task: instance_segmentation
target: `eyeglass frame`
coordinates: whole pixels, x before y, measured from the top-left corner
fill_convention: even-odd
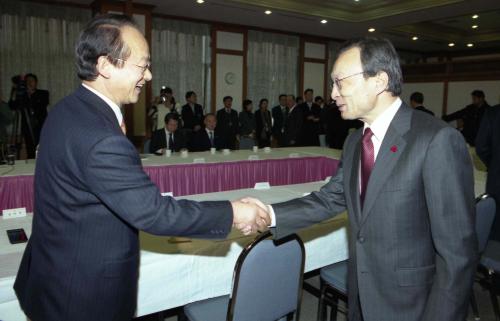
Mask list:
[[[365,74],[365,71],[362,71],[360,72],[346,76],[342,78],[334,78],[333,80],[334,86],[337,86],[338,90],[342,90],[341,81],[358,75]]]
[[[143,74],[147,71],[145,70],[150,70],[151,66],[151,63],[148,63],[144,66],[139,65],[130,62],[130,64],[131,64],[141,69]],[[125,63],[126,62],[128,62],[128,60],[123,59],[119,58],[111,57],[113,56],[108,56],[109,58],[121,61]]]

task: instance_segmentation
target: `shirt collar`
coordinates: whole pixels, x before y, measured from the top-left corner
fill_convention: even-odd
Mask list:
[[[95,89],[83,83],[82,84],[83,88],[84,87],[95,94],[107,103],[107,104],[113,111],[118,121],[118,124],[121,125],[123,120],[123,116],[120,107],[110,99]]]
[[[209,136],[211,134],[209,133],[214,131],[207,128],[205,128],[206,131]]]
[[[400,107],[402,103],[401,99],[399,97],[381,114],[380,114],[370,126],[366,123],[364,123],[364,127],[363,132],[368,127],[372,130],[373,134],[377,140],[381,142],[384,138],[389,126]]]

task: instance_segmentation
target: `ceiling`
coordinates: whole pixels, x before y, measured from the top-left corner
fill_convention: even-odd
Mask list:
[[[202,5],[193,0],[133,0],[134,3],[153,5],[155,14],[183,17],[196,20],[222,22],[337,39],[344,39],[372,34],[386,37],[392,40],[398,49],[420,53],[500,53],[500,0],[318,0],[206,0]],[[57,2],[70,2],[84,4],[90,4],[93,0],[60,0]],[[264,14],[264,10],[271,10],[272,14],[268,15]],[[369,33],[368,28],[375,28],[375,32]],[[476,20],[471,17],[475,14],[479,15]],[[454,47],[447,46],[451,42],[455,43]],[[324,24],[319,22],[324,19],[328,22]],[[472,43],[473,47],[467,47],[467,43]],[[472,25],[479,26],[473,30]],[[416,36],[419,40],[411,40]]]

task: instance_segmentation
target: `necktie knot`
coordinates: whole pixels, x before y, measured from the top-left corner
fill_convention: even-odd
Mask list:
[[[372,139],[370,138],[374,135],[373,134],[372,130],[368,127],[367,127],[364,132],[363,135],[363,142],[367,142],[367,141]]]

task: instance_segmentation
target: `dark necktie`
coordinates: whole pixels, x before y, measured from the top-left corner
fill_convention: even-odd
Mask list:
[[[214,147],[214,142],[213,131],[209,131],[209,140],[210,138],[211,147]]]
[[[366,128],[362,138],[361,163],[361,186],[360,193],[361,205],[363,205],[366,192],[366,190],[371,173],[374,166],[374,147],[371,138],[373,134],[370,128]]]
[[[174,151],[174,147],[173,134],[171,133],[169,133],[169,149],[172,151]]]

